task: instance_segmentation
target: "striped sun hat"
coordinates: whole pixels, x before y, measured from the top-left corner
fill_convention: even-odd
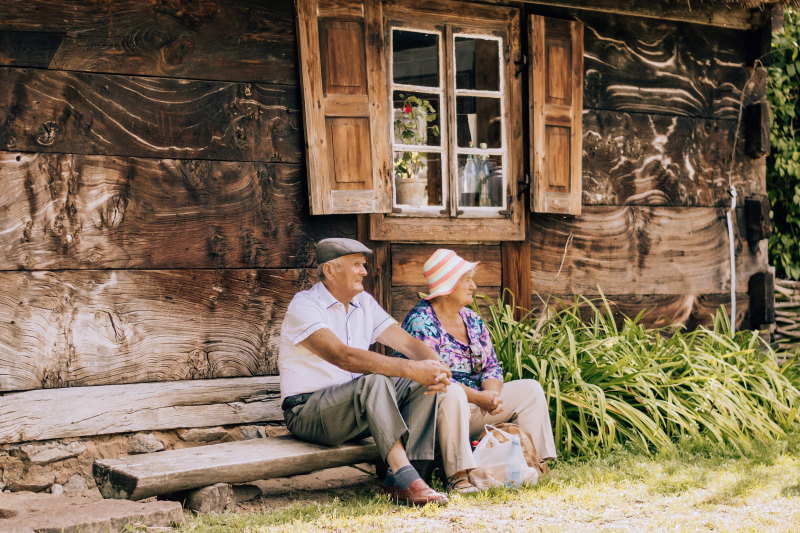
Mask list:
[[[423,265],[423,274],[427,279],[430,293],[424,299],[429,300],[435,297],[450,294],[454,289],[456,284],[463,275],[473,269],[479,262],[470,263],[459,256],[453,251],[448,249],[437,249]]]

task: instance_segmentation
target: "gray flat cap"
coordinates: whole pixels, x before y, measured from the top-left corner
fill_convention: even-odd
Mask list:
[[[318,266],[342,256],[359,253],[364,254],[373,254],[372,250],[368,248],[360,242],[356,240],[345,238],[328,238],[320,241],[316,244],[315,253]]]

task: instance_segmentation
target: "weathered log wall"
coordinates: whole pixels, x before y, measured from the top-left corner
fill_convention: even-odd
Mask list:
[[[0,392],[265,375],[276,373],[276,347],[281,318],[293,293],[313,281],[313,242],[328,235],[361,236],[354,216],[309,216],[304,158],[294,6],[292,0],[66,2],[62,0],[5,0],[0,9]],[[691,326],[706,322],[718,305],[728,305],[730,284],[725,217],[729,182],[737,186],[740,207],[747,195],[765,194],[765,160],[746,156],[738,106],[763,100],[765,78],[750,66],[760,52],[750,31],[651,18],[535,4],[519,6],[524,12],[579,19],[585,23],[583,149],[583,214],[579,217],[531,215],[528,241],[512,251],[496,243],[453,247],[467,259],[482,261],[477,278],[479,292],[496,297],[514,265],[503,264],[503,258],[529,258],[531,304],[548,295],[570,299],[573,294],[598,295],[598,285],[619,311],[629,315],[651,308],[645,322],[662,325],[674,320]],[[375,285],[398,321],[417,302],[417,293],[426,290],[420,267],[436,245],[392,243],[378,246]],[[767,268],[763,243],[749,244],[741,208],[736,216],[737,322],[747,323],[749,276]],[[88,390],[71,401],[88,401],[95,396]]]
[[[176,2],[18,2],[14,0],[0,4],[0,286],[0,391],[275,374],[279,322],[292,295],[313,280],[313,242],[331,234],[356,236],[354,218],[309,216],[299,102],[294,6],[292,1]]]

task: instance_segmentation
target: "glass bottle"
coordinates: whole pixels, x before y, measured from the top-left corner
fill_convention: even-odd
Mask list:
[[[461,206],[478,206],[478,201],[479,187],[480,185],[478,173],[478,166],[473,155],[468,155],[461,176]]]
[[[521,485],[522,466],[525,462],[524,456],[522,452],[519,436],[517,435],[511,435],[511,445],[506,463],[505,480],[506,486],[511,487],[515,487]]]

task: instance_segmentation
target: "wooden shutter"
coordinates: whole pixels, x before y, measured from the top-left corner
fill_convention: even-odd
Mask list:
[[[578,215],[581,211],[583,44],[583,27],[580,22],[553,19],[532,15],[529,20],[530,66],[530,84],[531,110],[530,114],[532,186],[531,206],[534,212]]]
[[[362,213],[391,212],[391,160],[386,86],[381,0],[297,0],[298,23],[304,119],[307,148],[307,169],[311,214]]]

